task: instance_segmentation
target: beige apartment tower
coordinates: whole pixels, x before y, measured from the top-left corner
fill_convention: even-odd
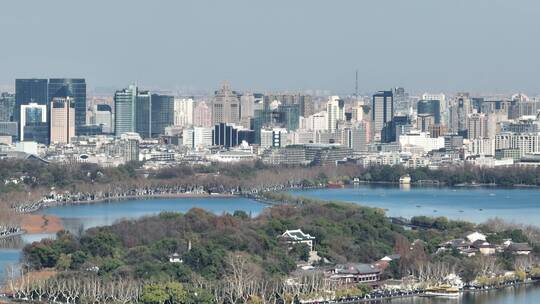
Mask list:
[[[55,98],[51,101],[50,108],[50,144],[66,144],[71,142],[71,138],[75,136],[75,111],[73,99],[69,97],[65,98]]]
[[[224,82],[222,88],[216,92],[212,102],[212,124],[227,123],[240,123],[240,100],[237,92],[231,90],[229,86],[228,82]]]

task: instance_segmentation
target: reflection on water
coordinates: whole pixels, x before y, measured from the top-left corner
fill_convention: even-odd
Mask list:
[[[405,191],[410,191],[411,189],[411,185],[409,184],[401,184],[399,185],[400,189],[400,190]]]
[[[4,282],[5,278],[6,278],[10,268],[17,268],[18,266],[18,262],[20,259],[21,255],[21,251],[18,249],[0,249],[0,284]]]
[[[0,241],[0,249],[19,249],[23,247],[23,240],[21,236],[22,235],[17,235],[17,236],[1,238]]]

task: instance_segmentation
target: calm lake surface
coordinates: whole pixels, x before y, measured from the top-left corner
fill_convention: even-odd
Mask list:
[[[423,298],[419,297],[411,298],[397,299],[389,301],[384,301],[370,302],[373,304],[382,304],[384,303],[399,304],[476,304],[533,304],[540,303],[540,285],[535,283],[516,287],[510,287],[503,289],[463,294],[460,298],[452,299]]]
[[[139,218],[144,216],[155,215],[163,211],[186,212],[193,208],[201,208],[216,214],[228,213],[232,213],[236,210],[242,210],[255,215],[261,212],[265,205],[250,199],[233,197],[231,198],[217,198],[190,198],[168,199],[157,199],[122,201],[118,201],[107,203],[90,204],[67,206],[62,206],[44,209],[38,212],[41,214],[53,215],[61,218],[66,229],[75,230],[82,228],[87,229],[92,227],[110,225],[119,220],[130,218]]]
[[[241,210],[245,211],[249,214],[256,215],[263,210],[264,205],[254,200],[243,198],[224,198],[217,197],[213,198],[191,198],[169,199],[157,199],[122,201],[116,201],[108,203],[60,206],[41,210],[37,213],[57,216],[62,219],[65,228],[76,233],[82,229],[86,229],[98,226],[110,225],[120,220],[138,218],[145,216],[154,215],[164,211],[186,212],[193,208],[201,208],[217,214],[221,214],[226,212],[231,213],[237,210]],[[5,270],[7,266],[16,264],[19,260],[21,255],[21,245],[28,244],[46,238],[53,238],[55,235],[41,234],[32,234],[30,235],[24,235],[18,243],[18,248],[12,248],[9,244],[0,249],[0,283],[4,280],[6,275]]]
[[[540,225],[540,189],[461,188],[442,188],[414,187],[407,189],[391,186],[361,185],[356,187],[337,189],[325,189],[290,191],[294,195],[312,197],[327,200],[338,200],[387,209],[387,215],[410,217],[415,215],[446,216],[450,218],[481,222],[489,218],[498,217],[511,221]],[[94,204],[55,207],[42,210],[38,213],[59,216],[66,228],[75,231],[103,225],[109,225],[124,218],[137,218],[165,211],[185,212],[194,207],[201,208],[217,214],[242,210],[255,215],[261,212],[265,206],[253,200],[242,198],[183,198],[179,199],[159,199],[124,201]],[[495,291],[464,295],[462,298],[452,300],[419,298],[392,300],[391,303],[407,304],[418,303],[460,303],[464,304],[475,303],[492,303],[496,304],[519,303],[540,303],[540,285],[526,286]],[[19,261],[21,255],[20,248],[10,249],[0,249],[0,282],[4,277],[5,266],[14,265]],[[29,243],[51,235],[28,235],[23,237],[22,243]]]
[[[406,188],[397,186],[381,185],[359,185],[359,186],[337,189],[322,189],[290,191],[294,195],[316,198],[324,200],[332,200],[345,201],[373,207],[387,209],[388,216],[401,216],[409,218],[416,215],[437,216],[444,216],[454,219],[459,219],[479,223],[491,218],[498,217],[508,221],[527,224],[540,225],[540,188],[512,189],[471,187],[467,188],[452,188],[418,187]]]

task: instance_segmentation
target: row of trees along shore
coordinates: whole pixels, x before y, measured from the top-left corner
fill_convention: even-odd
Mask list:
[[[540,168],[509,167],[501,168],[485,168],[469,166],[455,166],[433,170],[426,168],[405,168],[401,166],[373,166],[365,167],[350,163],[336,166],[280,167],[268,166],[259,161],[228,165],[218,164],[211,166],[196,166],[180,165],[153,171],[143,171],[140,163],[135,162],[113,168],[103,168],[93,164],[45,164],[30,160],[0,160],[0,226],[7,231],[16,227],[20,221],[17,213],[34,211],[49,205],[42,200],[53,190],[58,193],[70,193],[63,203],[68,203],[80,200],[96,200],[117,199],[157,194],[171,195],[193,191],[252,194],[272,190],[280,190],[287,187],[320,187],[331,181],[349,183],[355,178],[365,182],[398,182],[400,177],[406,174],[410,175],[413,183],[421,181],[437,181],[444,185],[473,184],[496,184],[502,186],[527,185],[540,186]]]
[[[475,280],[484,284],[494,284],[508,280],[522,280],[528,275],[537,272],[540,235],[539,228],[513,225],[495,219],[481,226],[439,218],[431,221],[431,226],[425,229],[407,230],[390,222],[382,210],[351,204],[269,194],[269,198],[290,202],[268,208],[254,218],[242,211],[231,214],[216,215],[200,209],[193,209],[185,214],[167,212],[137,220],[126,220],[107,227],[92,228],[78,236],[64,231],[58,233],[56,240],[43,240],[26,246],[23,251],[24,265],[21,278],[13,278],[7,285],[15,298],[74,303],[292,303],[292,299],[303,299],[364,291],[363,287],[342,286],[325,279],[322,272],[313,272],[297,277],[299,284],[287,284],[286,279],[295,272],[297,263],[307,258],[306,246],[295,246],[292,250],[277,237],[286,230],[299,228],[316,237],[315,248],[319,255],[332,263],[359,262],[372,262],[388,254],[397,253],[403,257],[397,262],[393,262],[383,275],[386,278],[399,278],[412,275],[429,284],[435,284],[451,273],[458,273],[468,282]],[[455,252],[435,254],[437,244],[450,239],[461,237],[473,229],[482,231],[494,238],[511,237],[534,246],[534,253],[525,259],[504,252],[493,256],[467,258]],[[505,270],[516,270],[515,277],[497,279],[491,275]],[[50,278],[34,280],[36,270],[57,273]],[[183,263],[170,263],[169,256],[177,252]],[[436,221],[446,225],[434,225]],[[421,217],[419,221],[430,222]]]

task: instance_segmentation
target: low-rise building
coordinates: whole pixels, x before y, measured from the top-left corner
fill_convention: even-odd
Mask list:
[[[291,246],[291,247],[297,244],[304,244],[308,246],[311,252],[312,250],[313,252],[313,243],[316,238],[315,237],[303,232],[300,228],[295,230],[288,230],[283,233],[280,237],[280,239],[281,239]]]
[[[380,281],[382,271],[378,268],[373,265],[369,264],[359,263],[348,263],[346,264],[339,264],[335,266],[330,277],[331,280],[343,284],[371,283]]]

